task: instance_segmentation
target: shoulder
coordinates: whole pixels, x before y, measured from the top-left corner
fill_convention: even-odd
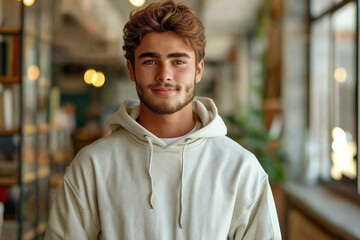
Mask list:
[[[66,172],[68,173],[78,172],[91,174],[89,173],[91,172],[95,173],[98,169],[103,169],[112,164],[115,155],[120,158],[121,155],[125,150],[130,148],[133,144],[129,143],[129,138],[120,130],[119,130],[92,143],[86,146],[79,151],[74,158],[71,163]]]
[[[241,145],[230,138],[226,136],[219,136],[221,137],[208,138],[207,143],[207,144],[211,146],[212,151],[216,152],[220,152],[223,156],[227,156],[232,158],[233,159],[238,159],[244,161],[253,161],[257,163],[258,163],[258,161],[256,157],[253,153],[246,149]]]
[[[228,166],[227,169],[231,168],[235,170],[239,175],[242,180],[251,179],[255,181],[259,181],[263,178],[268,176],[267,175],[257,158],[253,153],[246,149],[241,145],[230,138],[226,136],[221,137],[209,138],[207,142],[209,150],[216,156],[221,159],[222,162]]]
[[[117,130],[119,131],[114,132],[109,135],[105,136],[86,146],[80,150],[77,154],[74,159],[74,161],[79,161],[79,159],[88,158],[94,158],[102,156],[103,157],[107,155],[111,154],[112,151],[117,150],[122,148],[126,148],[130,145],[129,142],[130,140],[127,135],[126,132],[122,130]]]

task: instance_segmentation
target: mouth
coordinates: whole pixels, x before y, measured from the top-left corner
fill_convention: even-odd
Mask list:
[[[177,88],[169,87],[159,87],[155,88],[151,88],[151,89],[156,95],[163,96],[169,96],[173,94],[177,91]]]

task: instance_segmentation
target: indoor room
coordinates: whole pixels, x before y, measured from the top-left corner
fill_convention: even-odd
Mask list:
[[[360,240],[360,163],[358,159],[359,140],[359,12],[358,1],[354,0],[173,0],[177,3],[183,2],[204,25],[206,40],[205,54],[202,60],[196,58],[195,99],[208,99],[216,108],[215,115],[222,119],[228,141],[235,142],[253,154],[267,176],[273,198],[282,240]],[[160,1],[146,0],[0,0],[0,240],[23,240],[44,239],[49,228],[50,210],[57,198],[57,193],[68,181],[63,177],[74,160],[106,139],[115,138],[120,130],[108,122],[128,99],[140,100],[140,117],[144,100],[135,75],[142,71],[134,67],[139,59],[128,60],[125,54],[124,29],[132,14]],[[175,191],[179,205],[179,228],[185,231],[190,207],[187,192],[199,185],[190,181],[191,163],[193,143],[183,136],[185,142],[179,151],[181,170]],[[155,173],[160,149],[167,149],[167,144],[161,145],[147,137],[144,141],[149,147],[138,155],[150,160],[143,174],[151,179],[137,189],[150,186],[150,206],[156,210],[161,184]],[[224,167],[223,178],[237,173],[236,169]],[[213,152],[220,162],[232,153]],[[202,129],[197,118],[193,134]],[[206,183],[215,191],[219,187],[210,180]],[[232,238],[229,234],[226,239],[264,239],[255,236],[247,238]],[[214,193],[207,199],[223,199]],[[130,196],[139,190],[126,189]],[[186,118],[175,127],[179,129],[186,122]],[[240,185],[250,184],[251,179],[245,179]],[[94,184],[84,176],[85,184]],[[142,124],[138,116],[133,123]],[[210,229],[216,224],[211,222],[206,227]],[[216,136],[206,137],[206,143]],[[152,59],[146,67],[157,62]],[[225,209],[235,208],[230,203]],[[147,58],[148,53],[138,58]],[[172,239],[194,239],[176,237]],[[117,223],[124,226],[131,223]],[[204,224],[208,221],[205,214]]]

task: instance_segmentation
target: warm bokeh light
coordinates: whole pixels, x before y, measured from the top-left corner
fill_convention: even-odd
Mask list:
[[[145,0],[129,0],[129,1],[133,6],[137,7],[141,7],[143,4],[144,6]]]
[[[34,4],[35,0],[25,0],[23,1],[26,6],[30,6]]]
[[[29,67],[27,71],[28,79],[34,81],[38,79],[40,74],[40,70],[39,69],[36,65],[33,65]]]
[[[96,80],[92,83],[95,87],[100,87],[104,85],[105,81],[105,77],[103,73],[101,72],[97,72],[97,76]]]
[[[356,178],[357,173],[356,172],[357,167],[356,166],[356,162],[354,158],[357,152],[356,143],[348,139],[352,139],[352,137],[347,138],[347,133],[342,129],[336,126],[332,132],[333,141],[331,145],[332,149],[331,157],[333,164],[331,168],[331,174],[332,178],[339,181],[342,177],[344,175],[350,178]]]
[[[100,87],[104,85],[105,81],[105,75],[101,72],[97,72],[97,71],[93,69],[89,69],[85,72],[84,77],[84,82],[90,85],[91,84],[96,87]]]
[[[335,127],[332,132],[332,135],[333,139],[346,139],[346,134],[344,130],[338,127]]]
[[[89,69],[85,72],[84,77],[84,79],[85,83],[90,84],[91,84],[96,81],[97,77],[97,72],[93,69]]]
[[[336,69],[334,73],[334,77],[336,81],[340,83],[344,83],[346,81],[347,77],[347,73],[345,68],[341,67],[340,67]]]

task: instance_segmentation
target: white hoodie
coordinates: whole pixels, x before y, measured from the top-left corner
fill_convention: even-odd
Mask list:
[[[136,122],[139,112],[139,102],[134,100],[125,102],[117,112],[107,120],[112,134],[86,147],[79,152],[66,172],[62,186],[58,190],[55,201],[52,205],[45,239],[65,239],[74,240],[91,239],[158,240],[226,240],[239,239],[256,240],[281,239],[276,211],[267,175],[260,166],[255,156],[227,137],[225,125],[219,115],[213,102],[206,98],[196,98],[193,102],[194,116],[200,121],[202,128],[168,145]]]

